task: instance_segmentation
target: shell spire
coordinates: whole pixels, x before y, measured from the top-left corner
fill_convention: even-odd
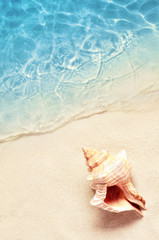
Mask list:
[[[100,152],[99,153],[96,149],[84,147],[82,149],[84,153],[84,155],[86,159],[86,164],[89,168],[91,170],[96,167],[100,165],[102,162],[106,160],[109,154],[108,152],[104,150]]]
[[[145,201],[135,188],[132,183],[130,179],[130,171],[131,167],[129,162],[127,158],[125,150],[123,150],[117,155],[110,155],[107,150],[98,151],[93,148],[84,147],[82,148],[86,160],[86,164],[88,167],[89,174],[87,179],[91,182],[91,187],[96,191],[95,195],[91,201],[91,205],[95,206],[104,210],[117,213],[119,212],[133,210],[137,211],[142,216],[142,209],[145,209]]]

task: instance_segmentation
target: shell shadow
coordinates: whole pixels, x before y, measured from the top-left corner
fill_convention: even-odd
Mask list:
[[[127,211],[119,213],[114,213],[108,212],[98,209],[98,213],[97,215],[95,224],[96,228],[103,229],[110,229],[119,228],[121,227],[130,225],[137,221],[141,220],[143,218],[137,212],[133,211]]]

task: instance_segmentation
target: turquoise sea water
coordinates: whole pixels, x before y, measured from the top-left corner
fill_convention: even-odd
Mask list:
[[[52,130],[72,120],[102,111],[113,110],[129,110],[145,106],[159,98],[159,76],[158,72],[159,66],[159,0],[83,0],[0,0],[0,141],[22,134],[42,132]]]

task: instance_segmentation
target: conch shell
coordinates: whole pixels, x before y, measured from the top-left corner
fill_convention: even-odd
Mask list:
[[[145,201],[141,195],[137,191],[133,185],[130,179],[130,163],[128,162],[125,150],[123,150],[117,155],[111,155],[105,150],[98,152],[96,149],[84,147],[82,149],[84,153],[86,160],[86,164],[88,167],[89,175],[87,179],[91,182],[91,186],[96,192],[94,198],[90,202],[90,204],[97,207],[107,211],[119,213],[120,212],[125,211],[136,210],[139,214],[143,216],[141,209],[145,209]]]

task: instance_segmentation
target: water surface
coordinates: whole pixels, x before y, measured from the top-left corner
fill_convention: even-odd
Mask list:
[[[128,110],[142,108],[159,98],[159,81],[158,77],[159,61],[159,0],[132,0],[128,1],[124,0],[53,0],[29,0],[0,0],[0,139],[4,140],[20,134],[42,132],[52,130],[68,122],[84,116],[107,110]]]

